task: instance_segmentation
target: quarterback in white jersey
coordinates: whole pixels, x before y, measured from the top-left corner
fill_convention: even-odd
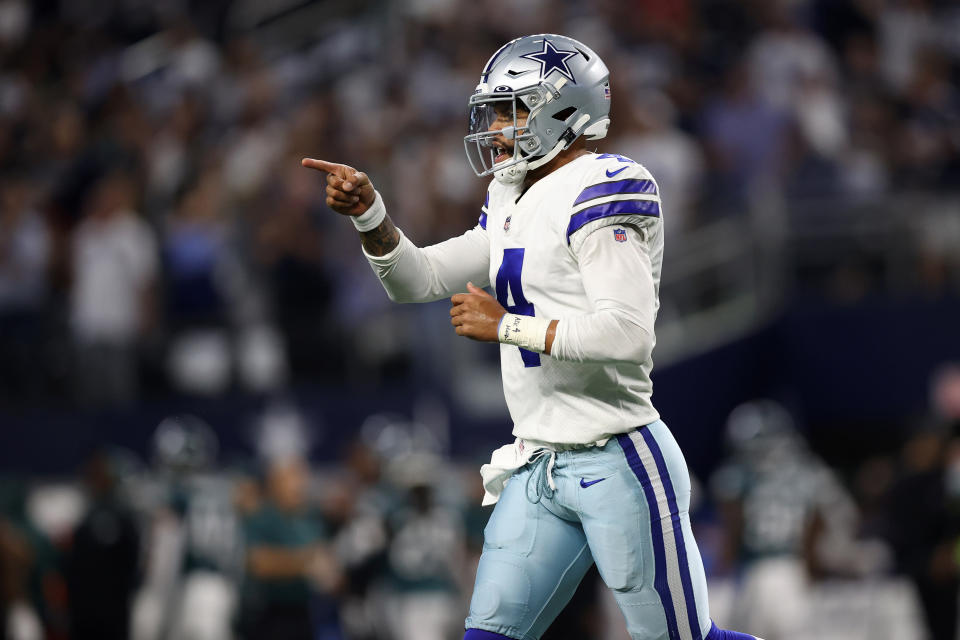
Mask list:
[[[682,453],[652,404],[650,375],[663,247],[662,209],[656,181],[640,164],[618,155],[588,153],[584,140],[604,138],[609,124],[609,71],[594,51],[566,36],[543,34],[520,38],[500,47],[484,68],[477,90],[470,98],[470,131],[464,141],[469,161],[479,176],[493,175],[477,226],[460,236],[426,248],[419,248],[395,227],[367,176],[353,167],[305,158],[303,166],[327,172],[327,205],[351,218],[359,231],[364,252],[392,301],[425,302],[451,296],[451,321],[457,334],[481,341],[500,342],[503,382],[516,440],[498,450],[482,471],[487,503],[498,503],[489,521],[466,626],[465,640],[537,640],[564,606],[593,562],[618,601],[632,638],[683,640],[750,640],[754,637],[719,629],[709,618],[704,570],[689,524],[690,482]]]
[[[488,280],[494,286],[499,303],[512,313],[559,320],[549,357],[505,344],[500,347],[504,390],[517,438],[555,445],[593,444],[660,418],[651,402],[650,372],[663,245],[659,197],[655,181],[643,167],[623,157],[585,153],[533,184],[525,193],[519,185],[491,184],[479,227],[485,227],[491,257]]]

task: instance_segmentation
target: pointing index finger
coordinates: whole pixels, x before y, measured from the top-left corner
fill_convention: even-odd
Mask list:
[[[330,173],[339,173],[347,167],[341,164],[333,163],[323,160],[308,158],[304,158],[301,162],[302,166]]]

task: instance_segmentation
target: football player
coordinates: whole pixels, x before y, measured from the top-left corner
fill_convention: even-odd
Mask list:
[[[352,219],[360,233],[363,250],[392,301],[425,302],[451,296],[451,321],[458,335],[500,344],[503,384],[516,439],[498,450],[481,470],[486,490],[484,504],[497,503],[487,526],[464,639],[538,639],[570,598],[592,562],[617,599],[633,639],[732,640],[753,637],[720,629],[709,618],[704,569],[689,522],[690,481],[683,454],[651,402],[651,361],[663,248],[662,210],[657,183],[644,167],[623,156],[587,152],[586,141],[605,137],[609,124],[610,90],[608,69],[596,53],[580,42],[564,36],[541,33],[509,41],[490,58],[469,101],[470,129],[464,141],[468,159],[478,176],[493,176],[476,226],[459,237],[419,249],[393,224],[367,175],[349,166],[305,158],[303,166],[327,172],[327,205]],[[495,296],[482,289],[492,284]]]

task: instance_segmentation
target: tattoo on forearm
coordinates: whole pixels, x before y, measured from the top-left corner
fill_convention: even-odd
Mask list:
[[[382,256],[388,253],[398,246],[400,236],[398,230],[388,214],[379,226],[367,232],[360,232],[362,245],[365,251],[369,254],[375,256]]]

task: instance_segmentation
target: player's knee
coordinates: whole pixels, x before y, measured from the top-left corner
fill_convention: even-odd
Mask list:
[[[510,579],[493,579],[478,577],[470,605],[468,624],[480,624],[484,626],[511,627],[526,623],[530,613],[531,583],[529,577],[519,568],[510,566]]]
[[[637,546],[631,537],[632,531],[609,523],[592,526],[590,540],[591,552],[604,583],[615,592],[622,593],[638,591],[643,581],[643,550]],[[623,514],[624,518],[635,518],[638,522],[641,514],[631,506],[631,511]]]

